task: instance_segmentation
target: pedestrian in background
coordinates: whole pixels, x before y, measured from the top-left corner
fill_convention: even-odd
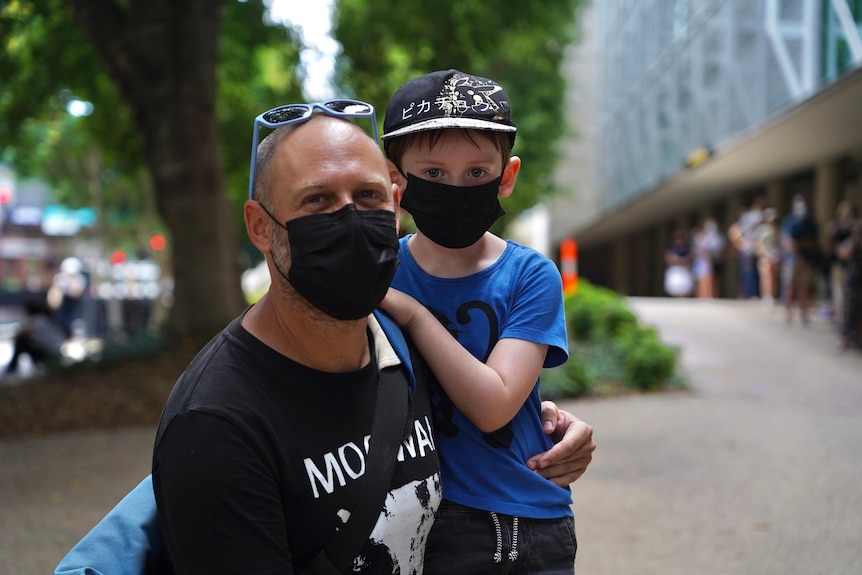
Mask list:
[[[692,273],[695,283],[695,298],[713,298],[715,294],[715,266],[713,254],[717,252],[715,240],[721,238],[717,234],[709,235],[704,227],[695,227],[692,231],[693,261],[692,266]]]
[[[5,368],[4,376],[13,376],[17,374],[19,366],[19,361],[22,355],[27,354],[36,368],[45,367],[59,359],[62,346],[66,338],[52,311],[45,301],[38,299],[29,299],[25,304],[25,316],[14,338],[13,345],[13,353],[10,361]]]
[[[83,317],[83,300],[87,287],[87,279],[83,272],[83,265],[80,259],[76,257],[67,257],[61,262],[59,271],[54,277],[48,292],[48,300],[51,306],[57,310],[57,319],[67,338],[73,337],[75,323]]]
[[[836,255],[844,262],[846,267],[845,282],[843,288],[843,310],[840,327],[841,331],[840,348],[845,350],[851,347],[862,348],[862,217],[855,220],[851,228],[851,233],[836,249]]]
[[[673,297],[687,297],[691,295],[694,287],[694,280],[691,269],[693,260],[692,246],[684,229],[678,228],[673,232],[672,239],[665,251],[665,259],[666,267],[664,279],[664,288],[666,293]]]
[[[757,268],[760,280],[761,301],[768,307],[772,307],[776,293],[776,289],[781,260],[778,228],[776,224],[776,211],[772,208],[766,208],[763,212],[763,220],[755,229],[755,241],[754,248],[757,259]]]
[[[843,200],[837,205],[834,218],[827,223],[826,240],[827,244],[826,249],[828,260],[829,284],[830,290],[832,319],[841,332],[845,316],[845,292],[847,285],[847,272],[848,260],[844,257],[846,248],[842,246],[853,234],[855,221],[855,214],[852,204],[847,200]]]
[[[802,194],[796,194],[793,199],[792,213],[785,218],[782,225],[782,247],[791,258],[784,260],[791,264],[787,272],[782,268],[782,274],[787,273],[789,277],[783,279],[786,290],[783,294],[788,323],[792,322],[792,311],[794,302],[798,302],[800,318],[804,326],[810,323],[810,311],[812,294],[816,279],[820,269],[822,254],[819,244],[819,228],[813,214],[809,208],[807,199]]]

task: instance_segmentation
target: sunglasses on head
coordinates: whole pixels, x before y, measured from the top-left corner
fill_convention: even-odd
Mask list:
[[[373,129],[374,140],[379,144],[379,139],[374,107],[368,103],[349,99],[335,99],[324,102],[283,105],[269,110],[257,116],[254,121],[249,184],[249,200],[253,198],[260,125],[272,129],[291,124],[300,123],[310,120],[315,108],[328,115],[347,119],[370,118]]]

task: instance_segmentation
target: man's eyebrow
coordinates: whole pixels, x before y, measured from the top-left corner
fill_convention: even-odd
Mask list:
[[[302,193],[311,193],[328,191],[339,187],[339,185],[334,185],[328,182],[320,182],[312,181],[305,184],[298,190]],[[352,183],[354,188],[361,188],[381,186],[386,188],[390,183],[390,178],[380,176]]]

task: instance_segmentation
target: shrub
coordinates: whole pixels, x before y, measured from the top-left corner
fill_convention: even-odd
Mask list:
[[[556,368],[543,370],[541,391],[543,399],[556,399],[570,397],[577,397],[587,394],[593,386],[593,379],[586,362],[583,358],[572,355],[565,364]]]
[[[637,319],[635,315],[628,307],[623,298],[611,290],[594,286],[585,280],[581,280],[577,291],[566,299],[565,304],[567,324],[573,338],[582,341],[601,338],[619,336],[627,330],[637,325]]]
[[[641,327],[635,315],[623,297],[608,289],[595,286],[581,278],[577,291],[565,300],[566,319],[570,338],[570,360],[562,367],[543,371],[542,395],[546,398],[573,397],[591,394],[599,385],[618,389],[626,387],[642,391],[658,390],[669,384],[675,375],[677,350],[661,343],[655,330]]]
[[[626,332],[618,340],[622,353],[625,370],[625,376],[626,384],[636,389],[646,391],[652,391],[660,389],[668,383],[675,371],[677,354],[677,350],[662,344],[659,340],[655,330],[651,328],[638,328]]]

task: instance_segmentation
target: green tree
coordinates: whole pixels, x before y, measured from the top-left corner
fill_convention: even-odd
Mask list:
[[[438,2],[371,2],[367,0],[337,0],[333,26],[335,37],[344,48],[338,67],[340,83],[383,110],[396,88],[412,77],[436,70],[452,68],[497,80],[505,87],[513,104],[513,117],[518,127],[515,151],[524,162],[516,191],[506,202],[507,216],[500,224],[501,229],[517,214],[534,205],[545,195],[554,193],[551,175],[560,156],[556,144],[566,133],[563,110],[565,82],[560,72],[564,48],[575,40],[577,10],[582,0],[549,0],[541,2],[509,2],[505,0],[446,0]]]
[[[153,207],[170,232],[176,302],[171,318],[178,335],[206,338],[227,323],[244,305],[239,283],[239,205],[246,195],[251,119],[265,108],[281,102],[301,99],[301,78],[298,74],[299,44],[293,31],[265,21],[263,1],[203,0],[13,0],[0,7],[0,152],[21,174],[47,176],[61,193],[82,203],[96,202],[110,210],[124,206],[133,213]],[[94,113],[84,118],[69,118],[65,106],[71,97],[93,103]]]

